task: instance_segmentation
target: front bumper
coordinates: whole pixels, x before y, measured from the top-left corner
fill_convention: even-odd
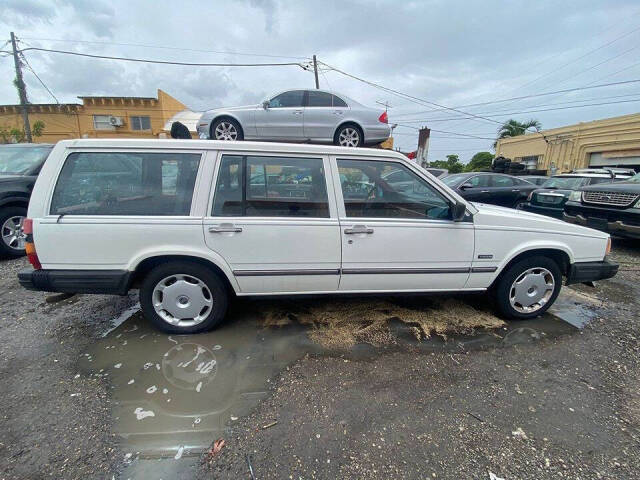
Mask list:
[[[566,280],[566,285],[607,279],[612,277],[618,272],[619,265],[609,261],[605,260],[597,262],[580,262],[572,264]]]
[[[123,270],[43,270],[25,269],[18,273],[19,283],[28,290],[69,293],[103,294],[124,295],[129,291],[131,272]]]
[[[552,217],[559,219],[562,219],[563,215],[563,208],[553,207],[546,207],[537,205],[533,205],[528,202],[519,205],[519,209],[530,212]]]
[[[573,215],[563,212],[562,219],[567,222],[607,232],[613,235],[631,238],[640,238],[640,225],[636,225],[627,223],[623,220],[616,220],[610,221],[606,218],[585,216],[580,213]]]

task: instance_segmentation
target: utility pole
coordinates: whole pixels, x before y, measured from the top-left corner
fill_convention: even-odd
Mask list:
[[[319,89],[319,85],[318,72],[317,62],[316,55],[313,55],[313,61],[315,80],[315,85],[316,89]]]
[[[16,43],[14,32],[10,33],[13,51],[14,63],[15,64],[16,76],[15,82],[18,90],[23,119],[25,136],[26,136],[27,142],[32,143],[32,135],[28,115],[28,110],[26,88],[23,80],[21,67],[21,63],[19,59]]]

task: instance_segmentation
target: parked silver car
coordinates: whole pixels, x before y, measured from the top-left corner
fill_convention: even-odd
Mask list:
[[[281,92],[260,104],[211,110],[204,113],[198,122],[197,131],[201,139],[234,140],[252,140],[327,143],[348,147],[356,147],[375,144],[385,141],[390,135],[391,131],[386,112],[367,107],[343,95],[328,91],[298,89]]]

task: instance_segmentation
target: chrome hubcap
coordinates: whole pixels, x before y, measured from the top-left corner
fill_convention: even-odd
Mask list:
[[[531,313],[540,310],[549,300],[553,294],[555,286],[555,281],[551,272],[544,268],[536,267],[527,270],[520,275],[513,283],[510,289],[509,298],[511,306],[517,311],[521,313]]]
[[[215,138],[218,140],[237,140],[238,132],[234,125],[228,122],[221,122],[216,126],[215,131]]]
[[[359,140],[359,132],[354,128],[349,127],[342,130],[339,135],[339,145],[347,147],[354,147],[358,146]]]
[[[3,224],[1,229],[2,241],[10,248],[16,250],[25,250],[26,236],[23,231],[23,224],[25,217],[19,216],[14,216],[8,218]]]
[[[193,276],[185,274],[176,274],[166,277],[158,282],[153,291],[152,298],[153,306],[156,312],[163,320],[172,325],[182,327],[188,327],[196,325],[205,320],[211,312],[213,305],[213,298],[210,290],[204,282]]]

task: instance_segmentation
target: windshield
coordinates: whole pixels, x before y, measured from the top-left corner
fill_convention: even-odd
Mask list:
[[[455,186],[468,177],[468,176],[464,174],[460,175],[457,175],[453,174],[455,175],[450,175],[440,179],[448,186],[451,187]]]
[[[638,173],[633,176],[623,181],[627,182],[631,182],[640,183],[640,173]]]
[[[582,186],[586,183],[586,178],[582,177],[552,177],[541,185],[542,188],[572,189],[576,189]]]
[[[51,150],[50,146],[22,147],[2,146],[0,149],[0,174],[24,174],[36,167],[47,157]]]

